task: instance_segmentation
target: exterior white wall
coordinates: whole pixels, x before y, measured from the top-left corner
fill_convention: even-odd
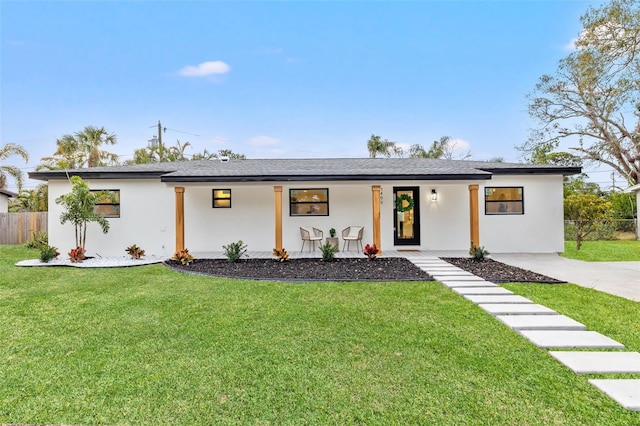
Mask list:
[[[558,175],[550,176],[496,176],[480,185],[479,194],[480,244],[486,248],[490,253],[545,252],[560,252],[564,250],[563,177]],[[484,204],[484,187],[523,186],[524,215],[486,215]]]
[[[98,224],[90,223],[87,229],[86,249],[89,256],[126,256],[125,247],[135,244],[144,249],[147,255],[172,256],[175,246],[175,198],[174,189],[165,185],[158,180],[85,180],[90,189],[120,189],[120,218],[107,218],[111,227],[107,234],[103,234]],[[48,217],[49,243],[59,249],[63,256],[76,246],[74,226],[68,222],[61,226],[59,218],[64,209],[54,202],[56,198],[71,191],[71,184],[65,180],[50,180],[49,185],[49,213]]]
[[[492,253],[515,252],[561,252],[564,246],[563,229],[562,176],[496,176],[486,181],[435,181],[429,182],[407,181],[386,182],[366,181],[359,182],[209,183],[165,184],[158,179],[142,180],[86,180],[91,189],[120,189],[121,218],[108,218],[111,228],[108,234],[103,234],[97,224],[90,223],[87,236],[87,255],[123,256],[128,245],[137,244],[150,255],[171,256],[175,249],[175,186],[184,186],[185,247],[192,251],[221,251],[223,245],[242,240],[251,251],[271,251],[275,246],[275,225],[274,186],[282,186],[283,246],[290,252],[300,251],[301,243],[299,228],[303,226],[318,227],[329,238],[329,228],[336,228],[338,238],[343,228],[354,225],[365,226],[362,244],[373,243],[372,185],[380,185],[382,190],[381,219],[381,249],[468,250],[470,242],[469,184],[479,184],[478,198],[480,231],[480,244]],[[393,187],[417,187],[419,191],[421,245],[417,246],[393,246]],[[74,227],[70,224],[61,225],[59,219],[62,209],[54,200],[72,189],[67,181],[51,180],[49,184],[49,242],[65,254],[75,246]],[[492,186],[524,186],[524,215],[484,215],[484,188]],[[329,216],[289,216],[289,189],[329,188]],[[231,189],[232,208],[212,208],[212,189]],[[431,202],[431,189],[437,190],[438,201]],[[352,243],[351,252],[357,250]]]
[[[4,194],[0,194],[0,213],[7,213],[8,211],[8,202],[9,198],[8,196]]]

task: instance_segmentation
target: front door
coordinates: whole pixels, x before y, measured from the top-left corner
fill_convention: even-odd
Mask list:
[[[393,191],[394,205],[394,245],[420,245],[420,240],[419,187],[394,187]]]

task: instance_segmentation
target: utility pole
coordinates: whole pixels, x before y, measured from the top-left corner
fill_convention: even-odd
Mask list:
[[[159,120],[157,125],[158,129],[158,143],[159,161],[162,162],[163,160],[163,154],[162,135],[162,128],[160,120]]]

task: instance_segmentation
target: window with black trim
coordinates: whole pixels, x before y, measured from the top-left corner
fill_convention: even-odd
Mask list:
[[[212,208],[231,208],[231,189],[212,189]]]
[[[120,190],[114,189],[106,189],[104,190],[90,190],[90,193],[95,194],[103,193],[105,192],[109,194],[108,196],[102,196],[97,198],[94,208],[94,212],[106,218],[120,218]]]
[[[329,201],[328,188],[316,188],[314,189],[289,189],[290,211],[290,216],[329,216]]]
[[[523,187],[485,187],[485,215],[520,215],[524,214],[523,192]]]

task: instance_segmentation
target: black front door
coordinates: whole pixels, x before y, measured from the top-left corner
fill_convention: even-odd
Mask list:
[[[394,205],[394,245],[420,245],[420,238],[419,191],[419,187],[394,187],[393,191]]]

